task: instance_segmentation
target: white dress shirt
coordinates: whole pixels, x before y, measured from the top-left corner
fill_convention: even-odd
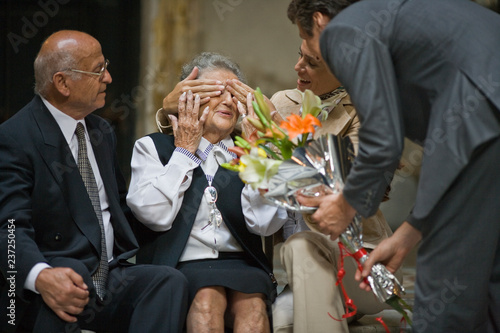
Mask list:
[[[85,129],[85,135],[87,146],[87,153],[94,175],[98,188],[106,241],[106,247],[109,261],[113,260],[114,233],[110,218],[109,205],[107,196],[95,157],[84,120],[76,120],[56,108],[42,97],[41,99],[56,121],[60,128],[66,141],[70,148],[72,154],[75,161],[78,161],[78,140],[75,132],[77,123],[82,123]],[[41,270],[50,267],[47,263],[37,263],[30,271],[25,282],[24,288],[36,292],[35,283],[37,277]]]
[[[180,148],[175,149],[168,163],[164,166],[160,160],[153,140],[149,137],[145,137],[138,140],[135,144],[131,161],[132,175],[127,200],[129,206],[140,221],[154,231],[165,231],[170,229],[183,203],[184,194],[192,183],[193,170],[200,165],[208,179],[212,179],[220,164],[231,161],[235,156],[227,151],[227,147],[235,146],[230,136],[215,145],[202,138],[196,156],[185,150]],[[204,197],[198,207],[192,207],[198,211],[190,235],[180,261],[213,258],[217,258],[219,252],[231,252],[242,251],[241,247],[232,235],[223,220],[219,228],[214,223],[207,226],[210,206]],[[266,203],[257,191],[246,185],[242,191],[241,202],[246,224],[249,231],[259,235],[266,236],[275,233],[285,222],[287,218],[286,210]]]

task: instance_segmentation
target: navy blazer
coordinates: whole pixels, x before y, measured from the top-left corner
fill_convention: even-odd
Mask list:
[[[23,288],[28,273],[35,264],[41,262],[50,263],[52,258],[61,257],[75,258],[83,262],[91,274],[97,269],[100,259],[101,237],[99,224],[72,153],[57,123],[43,103],[40,97],[36,96],[29,104],[0,126],[0,247],[5,254],[9,223],[12,219],[15,230],[15,269],[9,267],[6,254],[0,260],[0,269],[5,278],[9,271],[16,271],[15,277],[18,313],[21,300],[28,301],[35,294]],[[116,140],[111,126],[103,119],[94,115],[89,115],[85,119],[92,146],[108,198],[112,224],[114,229],[114,260],[110,264],[110,268],[132,257],[139,248],[128,219],[133,218],[131,212],[126,205],[126,184],[118,166],[115,152]],[[8,286],[4,286],[1,296],[4,304]]]
[[[199,165],[194,169],[192,182],[189,189],[185,193],[182,206],[170,230],[163,232],[154,232],[144,226],[138,228],[137,235],[141,243],[141,248],[137,256],[137,263],[146,263],[167,265],[172,267],[176,266],[188,240],[204,191],[208,184],[207,178]],[[241,192],[244,185],[239,178],[237,173],[219,167],[212,184],[218,191],[217,207],[220,211],[227,226],[231,233],[242,247],[268,274],[275,284],[275,281],[271,266],[263,251],[261,237],[255,234],[250,233],[246,227],[241,205]],[[160,133],[155,133],[150,135],[155,145],[162,163],[166,165],[175,148],[173,136]]]

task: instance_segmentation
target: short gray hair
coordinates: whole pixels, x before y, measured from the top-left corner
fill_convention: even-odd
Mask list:
[[[56,72],[63,71],[71,68],[75,68],[78,66],[78,62],[72,53],[61,50],[60,51],[40,53],[37,56],[34,63],[35,85],[34,89],[35,93],[41,96],[46,97],[48,93],[49,86],[53,83],[53,76]],[[81,74],[69,71],[68,74],[71,78],[76,80],[81,78]]]
[[[197,78],[203,74],[203,72],[208,71],[219,69],[227,70],[235,74],[236,76],[241,82],[246,83],[246,79],[241,70],[238,64],[233,61],[229,58],[223,55],[218,53],[208,52],[203,52],[197,56],[187,64],[183,65],[181,72],[180,81],[184,80],[192,71],[194,67],[198,67],[199,71]]]

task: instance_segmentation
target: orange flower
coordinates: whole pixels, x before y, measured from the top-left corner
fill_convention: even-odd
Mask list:
[[[289,121],[283,121],[280,125],[280,127],[288,131],[288,134],[291,140],[296,137],[300,134],[312,133],[313,134],[315,130],[313,125],[321,126],[320,121],[315,117],[308,113],[303,120],[299,115],[294,114],[285,118]]]

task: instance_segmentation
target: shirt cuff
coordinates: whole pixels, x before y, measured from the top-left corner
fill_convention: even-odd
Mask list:
[[[416,229],[420,231],[422,231],[422,229],[424,221],[420,219],[415,218],[413,215],[413,213],[409,213],[411,214],[407,217],[406,221]]]
[[[30,271],[27,276],[24,286],[25,289],[32,291],[35,293],[39,294],[35,287],[35,283],[38,276],[41,271],[46,268],[52,268],[51,266],[46,263],[37,263]]]
[[[189,151],[185,149],[180,147],[176,147],[174,151],[175,152],[181,153],[183,155],[187,157],[192,161],[199,165],[203,162],[202,161],[201,159],[197,157]]]

